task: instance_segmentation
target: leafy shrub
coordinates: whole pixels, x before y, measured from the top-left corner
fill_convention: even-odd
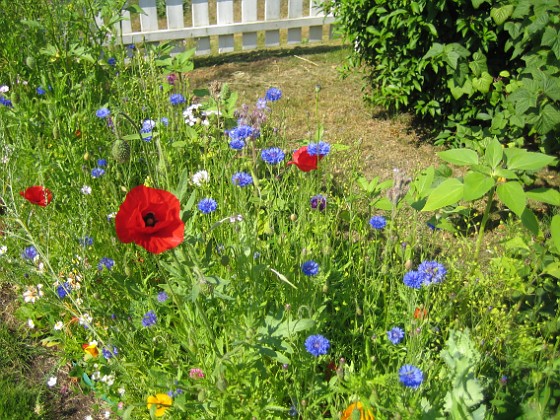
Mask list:
[[[347,63],[347,70],[364,66],[368,100],[374,105],[393,111],[411,111],[432,125],[438,134],[437,143],[452,143],[456,145],[473,140],[477,141],[489,135],[498,135],[505,143],[514,142],[519,145],[535,142],[549,152],[558,148],[558,135],[560,131],[560,20],[559,16],[560,4],[559,0],[520,0],[493,2],[488,0],[388,1],[344,1],[329,2],[325,8],[337,17],[340,29],[346,38],[356,46]]]

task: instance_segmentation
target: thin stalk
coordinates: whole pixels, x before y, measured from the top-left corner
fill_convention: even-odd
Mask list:
[[[494,196],[496,188],[497,187],[493,187],[489,192],[487,196],[488,200],[481,222],[479,230],[475,249],[474,260],[477,261],[479,255],[483,237],[485,232],[485,228],[490,215],[490,211],[492,207],[494,200]]]

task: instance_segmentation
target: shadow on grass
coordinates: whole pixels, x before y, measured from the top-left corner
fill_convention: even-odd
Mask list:
[[[346,49],[348,47],[338,43],[334,44],[327,44],[315,45],[297,46],[290,48],[284,48],[260,50],[253,50],[245,52],[224,53],[217,55],[197,57],[194,58],[195,68],[208,67],[229,63],[250,63],[275,58],[283,58],[298,55],[309,55],[333,52]]]

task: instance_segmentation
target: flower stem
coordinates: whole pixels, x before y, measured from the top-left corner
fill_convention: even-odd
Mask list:
[[[474,256],[474,260],[477,261],[479,255],[483,237],[484,237],[485,229],[490,213],[494,200],[494,196],[496,188],[497,187],[493,187],[489,192],[487,196],[487,203],[481,222],[478,234],[475,250]]]

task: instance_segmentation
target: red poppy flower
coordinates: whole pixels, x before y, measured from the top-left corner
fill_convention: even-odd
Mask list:
[[[423,319],[427,317],[428,313],[428,312],[424,307],[423,309],[418,307],[416,307],[414,313],[414,318],[417,319]]]
[[[317,169],[317,163],[320,158],[315,155],[310,155],[307,150],[308,148],[307,146],[303,146],[294,152],[292,157],[292,161],[288,162],[288,165],[295,164],[301,171],[308,172]]]
[[[162,190],[140,185],[130,190],[121,205],[115,219],[116,232],[120,241],[124,243],[134,242],[143,247],[149,252],[158,254],[179,245],[184,240],[184,223],[180,217],[180,202],[172,193]]]
[[[42,186],[30,186],[25,191],[21,191],[19,194],[27,200],[32,203],[40,206],[45,207],[52,201],[52,193],[49,189]]]

